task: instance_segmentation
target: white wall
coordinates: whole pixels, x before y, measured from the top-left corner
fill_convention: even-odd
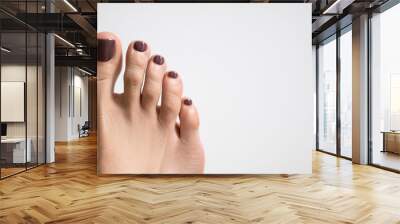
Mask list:
[[[37,101],[36,96],[37,98],[36,91],[36,79],[33,79],[30,75],[36,75],[36,66],[29,66],[25,67],[25,65],[11,64],[6,64],[1,66],[1,81],[11,81],[26,82],[25,77],[26,79],[26,71],[28,75],[28,82],[29,86],[27,88],[27,106],[30,107],[27,112],[27,118],[29,123],[28,126],[28,138],[30,133],[33,133],[34,129],[36,136],[36,123],[37,117],[36,113]],[[7,135],[10,137],[25,137],[25,122],[7,122]],[[1,110],[6,110],[10,108],[1,108]]]
[[[88,121],[88,79],[87,77],[83,77],[79,71],[75,69],[74,81],[73,86],[74,84],[74,90],[72,98],[74,99],[74,107],[72,108],[71,131],[72,138],[76,138],[79,137],[79,133],[77,128],[78,124],[83,125],[85,121]],[[78,71],[78,75],[75,73]]]
[[[26,69],[31,70],[32,68],[31,66],[25,67],[25,65],[11,64],[1,65],[1,81],[15,81],[27,83],[26,82],[25,78],[26,74]],[[9,137],[25,137],[25,126],[24,122],[9,122],[7,126],[7,133]],[[7,110],[10,108],[1,108],[1,110]],[[21,109],[24,110],[24,108]],[[2,98],[4,97],[3,95]]]
[[[69,67],[56,67],[55,87],[55,141],[67,141],[79,138],[78,128],[78,124],[83,125],[84,122],[88,120],[88,78],[77,69]],[[76,105],[81,105],[82,113],[79,113],[79,109]],[[78,97],[80,93],[81,97]]]

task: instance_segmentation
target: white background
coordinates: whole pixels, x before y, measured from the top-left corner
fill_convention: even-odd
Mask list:
[[[314,87],[311,57],[311,4],[216,4],[98,4],[98,31],[114,32],[120,36],[125,51],[130,41],[143,40],[150,45],[153,53],[163,55],[169,68],[178,72],[183,79],[185,95],[191,97],[199,110],[201,123],[201,136],[205,147],[206,159],[206,173],[289,173],[311,173],[311,161],[313,145],[313,97]],[[123,92],[122,79],[118,79],[115,92]]]

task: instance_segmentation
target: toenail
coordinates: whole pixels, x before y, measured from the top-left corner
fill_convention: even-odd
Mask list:
[[[162,65],[164,62],[164,58],[162,56],[158,55],[156,55],[155,57],[154,55],[153,62],[159,65]]]
[[[188,98],[187,98],[185,99],[184,99],[183,103],[186,105],[190,106],[191,104],[192,106],[192,100]]]
[[[174,79],[178,77],[178,74],[176,72],[172,71],[170,71],[169,73],[168,71],[168,75],[167,73],[168,77],[173,78],[174,78]]]
[[[147,44],[145,42],[141,41],[135,41],[133,46],[136,51],[143,52],[147,50]]]
[[[98,39],[98,52],[97,57],[98,61],[105,62],[109,60],[114,56],[115,52],[115,40],[107,39]]]

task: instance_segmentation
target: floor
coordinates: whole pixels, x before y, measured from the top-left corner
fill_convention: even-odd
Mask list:
[[[373,154],[373,163],[379,165],[386,167],[392,168],[393,169],[400,170],[400,155],[398,154],[393,153],[389,152],[382,152],[378,150],[375,150]]]
[[[17,167],[19,168],[1,168],[1,176],[2,178],[5,177],[21,172],[25,170],[25,167],[21,168]]]
[[[25,171],[27,169],[30,169],[35,167],[36,166],[38,165],[34,164],[29,164],[28,162],[26,169],[24,164],[23,165],[19,165],[19,167],[13,167],[1,168],[1,178],[4,178],[8,176],[13,175],[17,173]]]
[[[73,142],[56,145],[56,163],[39,167],[0,181],[0,223],[178,223],[386,223],[400,223],[400,174],[390,172],[368,166],[352,165],[350,161],[338,158],[319,152],[313,152],[313,175],[242,175],[210,176],[118,176],[100,177],[96,176],[96,138],[90,137]]]

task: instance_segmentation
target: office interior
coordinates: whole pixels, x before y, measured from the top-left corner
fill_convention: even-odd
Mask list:
[[[1,0],[0,5],[0,38],[1,54],[0,58],[1,108],[0,183],[6,185],[12,178],[27,177],[32,173],[27,171],[57,166],[58,156],[64,158],[82,148],[72,146],[66,151],[62,151],[65,145],[96,140],[96,7],[99,2],[159,2],[162,1],[37,0]],[[386,173],[393,176],[400,172],[400,65],[398,61],[400,49],[400,30],[400,2],[396,0],[294,0],[286,1],[272,0],[260,1],[242,1],[243,2],[262,3],[308,3],[312,5],[312,38],[315,84],[315,147],[313,156],[317,158],[327,156],[334,159],[332,171],[346,161],[351,162],[350,171],[361,169],[359,165],[367,167],[368,175]],[[342,178],[341,170],[328,174]],[[314,171],[328,169],[324,167],[314,167]],[[71,160],[71,168],[75,164]]]
[[[76,9],[71,5],[61,1],[4,1],[0,2],[1,74],[1,116],[0,179],[5,178],[41,165],[55,162],[54,143],[79,139],[90,132],[95,133],[96,125],[95,119],[96,105],[96,58],[96,15],[92,8],[95,4],[85,3],[89,14],[86,20],[82,15],[74,13]],[[75,21],[83,19],[92,30],[84,31]],[[73,14],[60,15],[64,12]]]
[[[355,96],[354,87],[364,88],[365,96],[364,107],[366,111],[364,123],[365,127],[365,163],[398,172],[400,168],[399,139],[399,98],[399,67],[395,58],[400,46],[396,41],[400,34],[395,27],[400,18],[400,6],[396,5],[387,10],[383,4],[375,11],[369,12],[367,16],[365,36],[365,53],[365,67],[366,79],[363,86],[354,86],[351,82],[358,81],[354,75],[358,68],[352,68],[355,61],[357,55],[352,52],[355,42],[353,24],[347,21],[344,16],[342,27],[334,32],[328,37],[315,43],[316,70],[317,90],[316,95],[317,99],[317,150],[347,159],[352,160],[353,155],[359,156],[352,146],[354,130],[352,124],[354,116],[363,116],[352,111],[354,105],[352,101]]]

